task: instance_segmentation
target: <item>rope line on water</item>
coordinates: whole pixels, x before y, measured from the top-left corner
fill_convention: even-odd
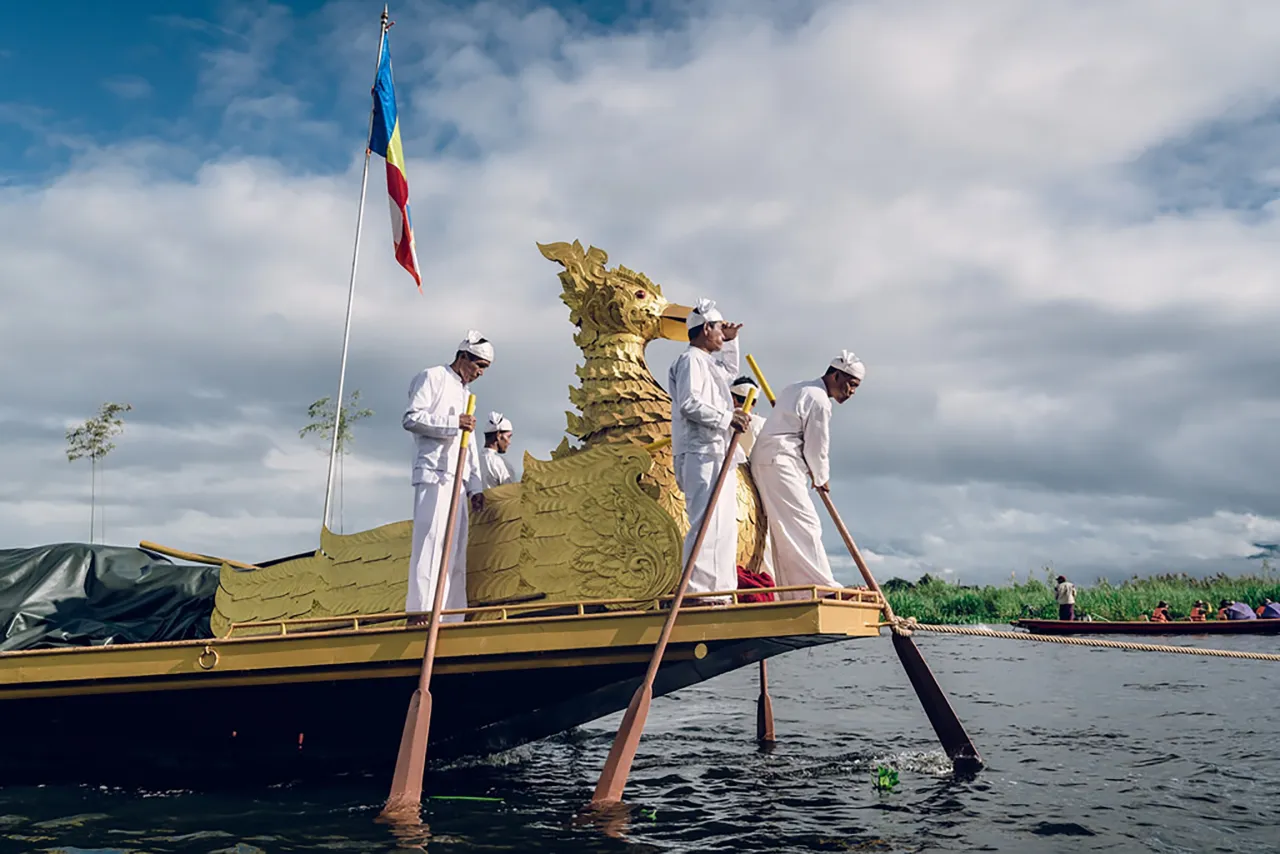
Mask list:
[[[1280,654],[1276,654],[1151,644],[1003,631],[963,626],[951,626],[918,623],[915,618],[899,618],[892,623],[882,623],[895,632],[910,636],[912,631],[919,631],[1009,639],[1141,651],[1280,662]]]

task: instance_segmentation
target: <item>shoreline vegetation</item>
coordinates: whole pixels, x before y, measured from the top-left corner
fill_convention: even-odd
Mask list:
[[[1117,583],[1100,580],[1088,587],[1076,580],[1076,619],[1088,614],[1095,620],[1137,620],[1150,613],[1161,599],[1169,603],[1171,619],[1186,619],[1197,598],[1209,602],[1211,619],[1222,599],[1241,601],[1256,609],[1266,597],[1280,602],[1280,573],[1275,573],[1269,560],[1263,560],[1258,574],[1231,576],[1223,574],[1198,578],[1184,574],[1165,574],[1133,578]],[[1058,608],[1053,596],[1053,580],[1060,573],[1047,567],[1044,581],[1032,577],[1004,585],[969,586],[950,583],[927,574],[914,583],[895,577],[881,585],[894,611],[901,617],[914,617],[922,623],[954,624],[975,623],[1007,623],[1019,618],[1057,619]]]

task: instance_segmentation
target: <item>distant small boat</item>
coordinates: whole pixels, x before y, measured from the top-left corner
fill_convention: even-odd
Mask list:
[[[1041,619],[1018,619],[1011,622],[1014,626],[1039,634],[1066,635],[1134,634],[1155,635],[1185,634],[1189,635],[1212,634],[1280,634],[1280,619],[1224,620],[1191,621],[1181,620],[1167,622],[1080,620],[1072,621]]]

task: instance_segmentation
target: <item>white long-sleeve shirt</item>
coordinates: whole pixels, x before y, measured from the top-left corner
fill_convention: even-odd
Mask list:
[[[747,462],[756,441],[767,419],[753,411],[750,415],[750,427],[741,435],[736,455],[735,463]]]
[[[721,350],[714,355],[692,345],[678,357],[669,368],[669,387],[672,398],[672,451],[675,456],[686,453],[724,454],[729,440],[734,404],[730,390],[731,383],[738,375],[739,360],[738,341],[725,341]]]
[[[451,366],[436,366],[423,371],[415,377],[409,388],[408,405],[402,420],[402,427],[414,435],[416,449],[411,479],[414,485],[451,483],[456,470],[458,452],[462,431],[458,425],[459,415],[465,413],[469,389]],[[474,441],[468,449],[463,475],[466,492],[470,495],[483,491]]]
[[[493,487],[513,482],[514,477],[502,456],[495,448],[482,448],[479,453],[480,472],[483,488],[487,490]]]
[[[779,456],[788,456],[805,466],[811,475],[814,486],[822,486],[828,482],[830,475],[829,453],[832,404],[822,379],[788,385],[779,395],[772,410],[754,443],[751,458],[754,466],[758,460],[762,465]]]

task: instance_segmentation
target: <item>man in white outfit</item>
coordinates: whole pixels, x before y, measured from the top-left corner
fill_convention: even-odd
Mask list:
[[[401,426],[414,435],[416,450],[412,476],[415,493],[413,533],[406,612],[428,612],[434,604],[436,574],[440,571],[444,538],[463,431],[475,430],[475,417],[465,413],[470,383],[481,377],[494,358],[493,346],[474,329],[459,343],[452,364],[427,368],[412,380]],[[465,504],[460,501],[447,572],[443,572],[445,588],[443,606],[445,610],[466,608],[466,550],[468,534],[468,515]],[[483,495],[477,455],[473,445],[464,459],[463,484],[475,510],[483,508]],[[441,621],[462,621],[462,615],[447,615]],[[426,616],[410,620],[410,624],[421,624],[427,621]]]
[[[729,386],[738,371],[738,334],[741,324],[726,324],[712,300],[701,299],[686,320],[690,345],[673,363],[669,371],[669,386],[672,398],[672,447],[677,485],[684,494],[689,526],[682,553],[682,566],[687,563],[710,500],[712,488],[723,465],[732,431],[744,431],[749,423],[746,413],[734,406]],[[737,540],[736,491],[726,485],[711,513],[708,531],[696,560],[687,592],[692,593],[737,589],[736,552]],[[690,604],[727,604],[727,596],[691,600]]]
[[[493,487],[513,482],[513,475],[502,456],[506,454],[510,446],[513,433],[513,423],[500,413],[491,411],[485,433],[485,444],[480,453],[479,463],[483,489],[487,490]]]
[[[842,403],[852,397],[865,375],[865,365],[850,351],[843,351],[831,363],[823,377],[787,386],[780,394],[757,439],[750,457],[752,472],[767,515],[778,586],[836,586],[822,540],[821,522],[808,490],[810,486],[822,492],[828,491],[830,472],[829,460],[831,400]],[[809,598],[807,593],[788,593],[782,598]]]

